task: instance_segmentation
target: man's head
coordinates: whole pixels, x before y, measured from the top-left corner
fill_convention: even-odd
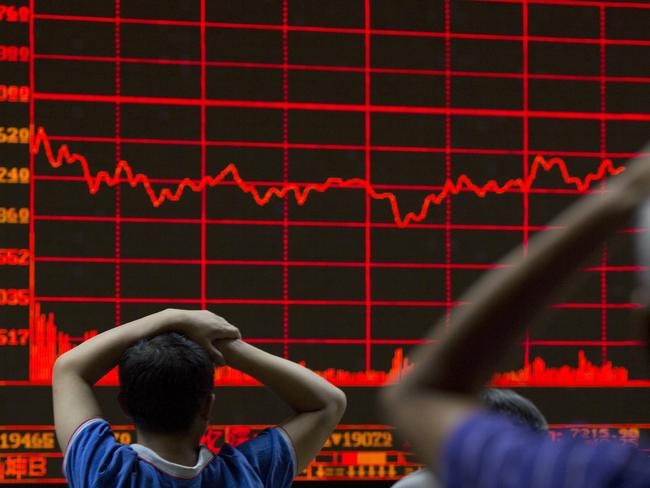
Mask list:
[[[526,426],[537,432],[545,432],[549,429],[545,418],[538,408],[530,401],[513,391],[506,389],[489,389],[483,392],[481,400],[485,407],[491,411],[505,416],[514,423],[519,425]]]
[[[119,362],[120,396],[121,405],[140,430],[153,433],[173,434],[186,432],[196,427],[198,418],[200,424],[207,424],[212,404],[212,394],[214,366],[206,351],[192,341],[177,333],[167,333],[139,341],[125,351]]]

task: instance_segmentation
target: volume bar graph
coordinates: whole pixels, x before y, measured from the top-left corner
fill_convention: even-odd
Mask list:
[[[492,387],[620,387],[650,387],[650,380],[630,379],[627,368],[614,366],[610,361],[601,366],[593,365],[581,350],[578,354],[577,366],[548,367],[542,358],[536,357],[529,366],[519,370],[495,374],[490,383]],[[72,348],[74,341],[84,341],[97,335],[97,330],[85,331],[82,337],[74,338],[58,330],[53,313],[43,313],[40,303],[35,303],[35,325],[30,345],[30,380],[32,384],[47,385],[51,384],[53,366],[56,358]],[[364,371],[350,371],[334,368],[315,372],[320,376],[339,387],[380,387],[399,380],[413,365],[405,355],[403,348],[395,348],[389,369],[385,371],[368,370]],[[243,387],[262,386],[256,379],[229,367],[222,367],[215,370],[215,386]],[[119,386],[117,370],[113,370],[98,382],[99,386]],[[0,381],[0,385],[5,384],[20,384],[24,382],[14,382]],[[306,362],[301,361],[302,366],[309,366]]]

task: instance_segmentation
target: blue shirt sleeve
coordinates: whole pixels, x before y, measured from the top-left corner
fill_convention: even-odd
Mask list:
[[[292,444],[286,433],[280,428],[272,428],[264,431],[254,438],[240,445],[235,448],[243,454],[262,481],[265,487],[290,487],[296,474],[295,456]]]
[[[650,488],[650,464],[644,455],[631,447],[605,442],[592,445],[571,441],[553,443],[548,437],[512,424],[500,416],[482,413],[471,417],[453,432],[445,448],[443,463],[443,473],[447,488],[479,487],[484,488],[518,488],[522,486],[564,488],[602,488],[607,487]]]
[[[135,456],[130,448],[117,442],[109,425],[104,419],[96,418],[88,421],[81,425],[73,435],[69,443],[64,459],[64,472],[70,488],[78,488],[96,486],[101,486],[101,482],[108,478],[113,479],[121,473],[129,470]]]

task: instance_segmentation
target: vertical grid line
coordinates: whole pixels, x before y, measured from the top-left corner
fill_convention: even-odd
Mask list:
[[[201,98],[200,117],[200,151],[201,181],[204,180],[206,173],[206,106],[205,102],[206,98],[206,9],[205,0],[200,0],[200,54],[201,58],[200,75],[200,94]],[[201,191],[201,212],[200,251],[201,255],[200,276],[200,289],[201,309],[207,309],[206,294],[206,190],[205,185]]]
[[[283,67],[282,74],[283,96],[283,151],[282,155],[283,163],[283,183],[287,184],[289,176],[288,122],[288,100],[289,96],[288,87],[288,78],[289,74],[288,69],[288,0],[283,0],[282,7],[282,49]],[[289,308],[288,301],[289,297],[288,274],[288,268],[289,254],[288,250],[289,230],[288,224],[289,218],[289,204],[288,197],[283,198],[283,232],[282,236],[283,246],[282,250],[283,256],[283,266],[282,270],[283,276],[283,352],[284,359],[289,357],[289,345],[288,341],[289,331]]]
[[[444,0],[444,29],[445,33],[444,40],[445,84],[445,181],[450,181],[452,176],[451,145],[451,116],[450,114],[451,104],[451,23],[450,0]],[[451,244],[451,199],[447,198],[445,201],[445,301],[449,304],[452,298],[452,287],[451,264],[452,255]],[[451,308],[448,304],[445,308],[445,326],[449,327],[451,319]]]
[[[607,148],[606,125],[606,121],[605,116],[607,111],[606,102],[606,45],[605,41],[606,33],[606,12],[604,4],[599,6],[599,25],[600,43],[599,47],[600,63],[600,80],[599,84],[600,94],[600,111],[601,115],[600,124],[600,161],[606,159]],[[606,268],[608,259],[607,244],[603,243],[601,255],[601,269],[600,273],[601,303],[606,305],[608,292],[607,287],[607,273]],[[600,328],[602,345],[601,348],[601,360],[604,365],[607,361],[607,309],[602,306]],[[603,190],[607,187],[604,179],[600,185]]]
[[[528,114],[529,106],[529,47],[528,43],[529,27],[529,19],[528,0],[523,0],[522,5],[522,89],[523,94],[522,107],[523,114],[522,127],[522,172],[524,181],[528,181],[529,173],[529,118]],[[523,254],[527,256],[529,235],[529,192],[527,187],[522,192],[523,230]],[[524,366],[527,368],[530,364],[530,331],[527,326],[525,333],[524,344]]]
[[[370,56],[371,44],[370,30],[371,24],[371,7],[370,0],[365,0],[364,11],[364,38],[365,52],[364,73],[365,133],[364,139],[365,173],[365,178],[369,185],[371,181],[371,119],[370,114],[371,94],[370,85],[371,87],[370,68],[371,60]],[[371,371],[371,341],[372,333],[371,278],[371,205],[370,197],[366,193],[365,200],[365,226],[364,230],[365,252],[365,320],[365,367],[366,371]]]
[[[36,355],[35,348],[35,305],[34,301],[35,293],[35,235],[34,214],[35,216],[34,177],[35,156],[33,148],[35,129],[34,84],[34,55],[35,51],[34,36],[34,0],[29,0],[30,13],[29,20],[29,45],[30,49],[29,66],[29,84],[30,88],[29,109],[30,146],[29,155],[29,168],[30,172],[29,189],[29,206],[30,210],[29,229],[29,294],[30,298],[29,311],[29,376],[30,380],[34,380],[40,372],[34,359]]]
[[[120,23],[121,11],[121,0],[115,0],[115,29],[114,33],[115,51],[115,92],[116,98],[115,107],[115,159],[116,167],[120,164],[121,158],[121,105],[119,99],[121,92],[121,27]],[[115,325],[119,326],[121,322],[121,265],[120,261],[121,253],[121,187],[119,181],[115,186],[115,256],[116,260],[115,265]]]

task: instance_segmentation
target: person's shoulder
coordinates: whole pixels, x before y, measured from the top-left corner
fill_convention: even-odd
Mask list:
[[[501,486],[545,486],[578,488],[583,487],[622,486],[640,488],[650,487],[650,464],[645,454],[631,447],[611,442],[604,442],[593,445],[573,440],[553,442],[548,435],[537,433],[525,427],[514,424],[496,414],[482,413],[468,417],[451,435],[446,444],[443,465],[446,486],[453,487],[476,484],[480,479],[511,480]],[[619,480],[613,485],[610,480]]]
[[[224,445],[217,457],[232,471],[236,471],[261,480],[263,485],[268,485],[267,481],[272,481],[275,486],[288,486],[296,474],[296,466],[295,453],[289,438],[280,427],[275,427],[264,430],[254,437],[236,446]]]
[[[91,486],[101,480],[117,477],[130,470],[137,457],[134,451],[127,445],[117,442],[109,423],[104,418],[94,418],[86,421],[79,426],[71,438],[64,456],[63,469],[66,477],[71,487],[84,486]]]

